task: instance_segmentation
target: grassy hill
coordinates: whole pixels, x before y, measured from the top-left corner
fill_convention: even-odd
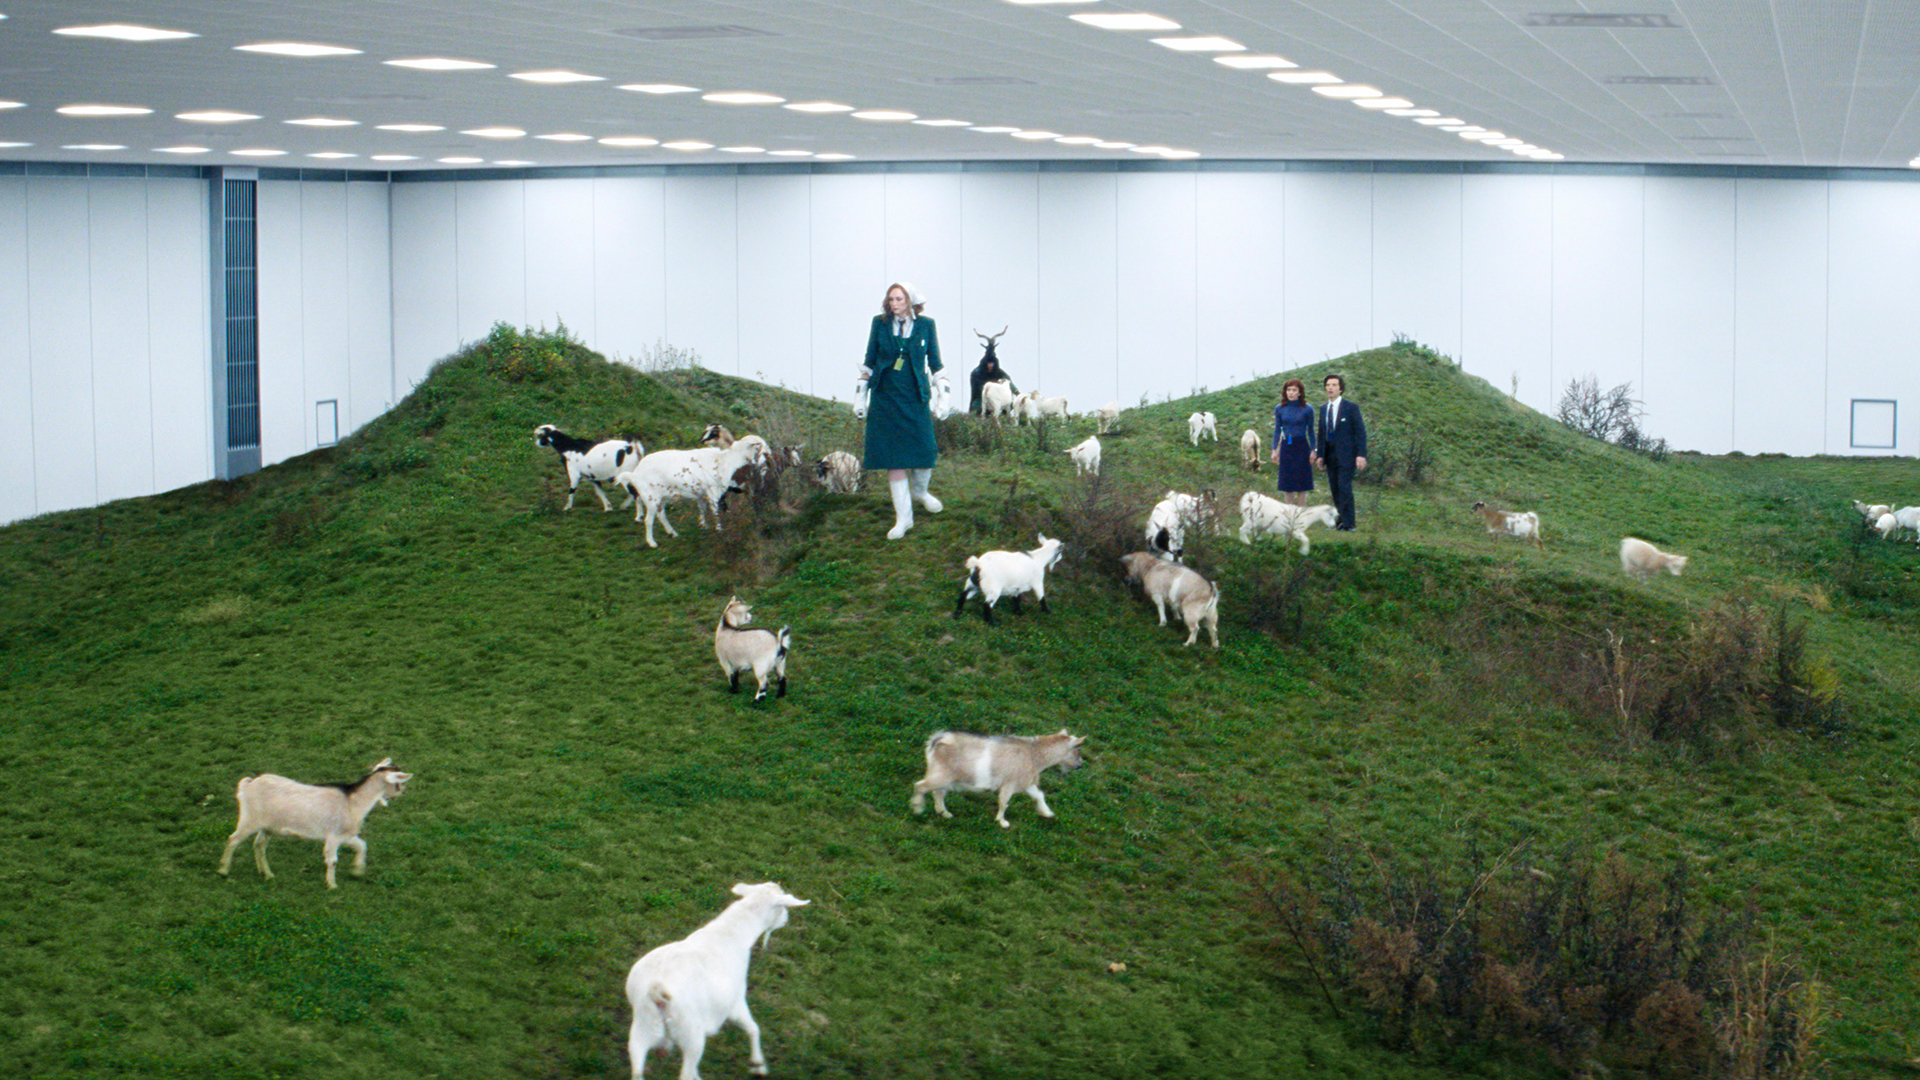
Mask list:
[[[1201,537],[1191,559],[1222,582],[1222,650],[1183,650],[1110,564],[1165,488],[1216,489],[1224,506],[1273,481],[1237,466],[1236,433],[1266,427],[1282,376],[1125,412],[1098,485],[1075,479],[1063,451],[1092,428],[999,431],[947,420],[934,488],[948,506],[895,543],[884,481],[833,497],[789,474],[772,499],[736,508],[717,535],[676,514],[682,535],[647,550],[629,513],[603,514],[588,492],[565,514],[564,470],[530,439],[536,425],[687,447],[711,419],[819,454],[860,445],[844,407],[698,369],[640,374],[557,337],[504,330],[440,365],[401,405],[343,443],[241,478],[0,529],[0,897],[0,1065],[16,1076],[624,1077],[625,971],[639,954],[712,918],[736,881],[774,880],[811,901],[754,961],[750,997],[776,1077],[1553,1076],[1583,1067],[1499,1042],[1414,1040],[1345,986],[1320,987],[1328,954],[1292,945],[1258,897],[1274,881],[1322,882],[1353,851],[1414,877],[1466,867],[1520,876],[1609,857],[1658,877],[1683,866],[1688,904],[1738,921],[1821,980],[1822,1052],[1841,1075],[1909,1075],[1920,1047],[1914,907],[1920,556],[1862,535],[1847,498],[1920,502],[1911,460],[1643,458],[1578,437],[1415,346],[1369,351],[1333,362],[1368,413],[1377,482],[1360,488],[1357,534],[1315,533],[1312,552]],[[417,776],[406,795],[369,817],[370,873],[325,891],[317,844],[277,840],[271,883],[238,856],[231,881],[214,876],[239,776],[269,770],[312,781],[351,779],[386,754]],[[1043,781],[1059,820],[1043,823],[1020,796],[1002,832],[985,796],[955,796],[953,821],[913,818],[905,806],[930,731],[1047,732],[1089,735],[1089,767]],[[967,553],[1032,546],[1035,531],[1068,537],[1070,554],[1049,580],[1050,613],[949,619]],[[712,660],[712,624],[735,592],[768,624],[794,627],[790,696],[756,706],[729,694]],[[1684,578],[1622,579],[1613,549],[1628,532],[1694,557]],[[1466,509],[1476,499],[1541,513],[1541,548],[1490,539]],[[1802,640],[1791,680],[1717,682],[1737,652]],[[706,1076],[742,1075],[745,1041],[732,1030],[708,1045]],[[1197,407],[1219,414],[1222,442],[1188,446],[1184,420]],[[1615,1075],[1661,1074],[1630,1054]]]

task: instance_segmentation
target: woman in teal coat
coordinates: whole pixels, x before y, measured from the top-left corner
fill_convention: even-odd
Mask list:
[[[899,283],[888,288],[881,313],[872,322],[856,402],[866,417],[864,469],[886,469],[897,519],[887,538],[900,539],[913,524],[913,503],[916,499],[928,512],[939,512],[943,505],[927,491],[937,452],[930,408],[936,378],[940,381],[943,401],[946,396],[934,320],[923,315],[924,301],[909,284]]]

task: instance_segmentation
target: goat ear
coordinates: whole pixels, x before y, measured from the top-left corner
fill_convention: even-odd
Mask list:
[[[757,887],[744,882],[742,883],[736,883],[732,888],[732,892],[738,896],[745,897]]]
[[[392,758],[386,757],[373,766],[371,771],[377,771],[388,768],[392,766]]]
[[[808,906],[812,901],[799,898],[790,894],[783,893],[778,902],[781,906],[788,907],[795,907]]]

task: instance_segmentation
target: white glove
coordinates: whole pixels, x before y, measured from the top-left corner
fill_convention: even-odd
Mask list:
[[[868,384],[867,378],[863,377],[857,381],[853,404],[853,414],[856,419],[864,419],[867,410]]]

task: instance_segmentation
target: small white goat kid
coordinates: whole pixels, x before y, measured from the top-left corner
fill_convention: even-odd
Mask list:
[[[1095,410],[1093,416],[1097,424],[1097,434],[1107,434],[1117,421],[1121,409],[1117,401],[1113,401]]]
[[[1160,502],[1152,508],[1144,533],[1148,548],[1167,561],[1179,561],[1184,550],[1184,539],[1187,528],[1217,527],[1216,493],[1210,488],[1196,495],[1169,490]]]
[[[787,691],[786,663],[791,641],[790,627],[782,626],[777,632],[764,629],[747,629],[752,621],[751,607],[734,595],[726,604],[715,632],[715,656],[723,674],[729,681],[729,693],[738,693],[740,674],[751,673],[757,681],[756,702],[766,699],[770,679],[778,683],[776,697],[784,697]]]
[[[706,1041],[731,1021],[748,1035],[750,1072],[759,1076],[768,1075],[758,1028],[745,999],[751,952],[756,937],[764,948],[773,931],[787,925],[791,910],[811,903],[790,894],[774,882],[756,884],[738,883],[731,889],[738,898],[717,917],[682,940],[651,949],[632,966],[624,987],[634,1014],[627,1045],[634,1079],[642,1078],[646,1055],[653,1049],[678,1047],[682,1054],[680,1080],[698,1080],[698,1067]]]
[[[1039,777],[1048,767],[1059,766],[1064,773],[1083,765],[1081,747],[1087,739],[1073,736],[1064,728],[1050,736],[984,736],[948,731],[935,732],[925,743],[926,775],[914,784],[910,807],[915,814],[924,813],[926,795],[932,794],[935,808],[942,817],[952,818],[944,799],[948,790],[984,790],[998,792],[997,822],[1003,828],[1011,827],[1004,814],[1014,793],[1023,791],[1034,800],[1039,814],[1050,819],[1054,817],[1039,786]]]
[[[1203,435],[1210,439],[1218,441],[1216,415],[1206,411],[1200,411],[1190,415],[1188,422],[1189,437],[1193,446],[1197,446]]]
[[[1475,501],[1471,510],[1480,516],[1490,536],[1507,535],[1522,539],[1531,539],[1537,547],[1541,543],[1540,521],[1537,513],[1501,511],[1487,506],[1484,501]]]
[[[1159,616],[1159,626],[1167,625],[1166,606],[1172,605],[1190,631],[1185,647],[1194,645],[1203,624],[1207,630],[1214,648],[1220,648],[1217,634],[1219,589],[1190,568],[1159,559],[1149,552],[1136,552],[1120,557],[1130,579],[1140,582],[1149,599],[1153,601]]]
[[[1030,552],[990,551],[968,558],[965,563],[968,573],[953,612],[953,618],[959,618],[968,599],[977,596],[982,597],[984,622],[993,623],[992,609],[1001,597],[1010,597],[1015,614],[1021,614],[1021,595],[1030,592],[1034,594],[1042,611],[1050,611],[1045,596],[1045,573],[1060,559],[1063,542],[1038,533],[1039,547]]]
[[[1076,467],[1076,476],[1088,473],[1099,476],[1102,447],[1097,435],[1088,438],[1065,451],[1069,455]]]
[[[1336,510],[1331,504],[1297,505],[1284,503],[1258,492],[1244,493],[1239,507],[1243,522],[1238,533],[1243,543],[1251,545],[1256,537],[1264,535],[1291,536],[1300,543],[1300,554],[1305,555],[1311,550],[1307,530],[1313,524],[1332,529],[1338,520]]]
[[[1240,447],[1243,463],[1250,470],[1258,471],[1261,467],[1261,459],[1262,439],[1258,432],[1248,428],[1243,433],[1240,439]]]
[[[1011,413],[1015,407],[1016,398],[1009,384],[1002,380],[986,382],[981,389],[981,407],[983,414],[997,420]]]
[[[366,871],[367,846],[358,833],[370,810],[401,794],[412,775],[395,769],[389,757],[376,764],[365,778],[353,783],[309,785],[272,773],[242,778],[237,784],[238,822],[225,847],[217,873],[227,877],[236,848],[251,835],[256,866],[265,879],[272,879],[265,852],[270,833],[322,841],[327,888],[337,888],[335,872],[339,848],[344,845],[356,851],[353,872],[357,877]]]
[[[1623,572],[1628,576],[1643,582],[1662,569],[1674,576],[1680,576],[1689,561],[1688,557],[1663,552],[1650,543],[1634,537],[1624,537],[1620,545],[1620,558]]]

